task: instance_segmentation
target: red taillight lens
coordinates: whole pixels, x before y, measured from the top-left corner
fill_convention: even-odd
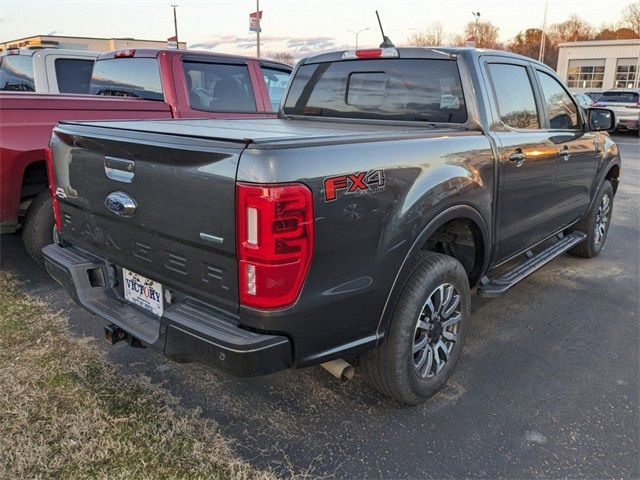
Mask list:
[[[51,149],[46,147],[45,152],[45,157],[48,179],[49,189],[52,200],[53,212],[54,213],[55,225],[56,230],[60,231],[62,228],[62,224],[60,211],[58,199],[55,192],[56,188],[55,183],[55,179]]]
[[[360,49],[355,51],[356,57],[361,58],[376,58],[381,57],[383,52],[382,49],[377,48],[379,49]]]
[[[236,192],[237,218],[236,232],[237,236],[239,286],[241,305],[264,309],[273,309],[286,307],[294,303],[299,295],[308,272],[313,252],[314,231],[312,194],[308,187],[301,184],[285,184],[263,185],[238,183]]]
[[[129,49],[127,50],[120,50],[114,53],[114,58],[122,58],[133,57],[135,54],[136,50],[134,49]]]

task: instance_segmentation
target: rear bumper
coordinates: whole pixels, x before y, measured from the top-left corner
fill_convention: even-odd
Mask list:
[[[630,130],[637,130],[640,126],[640,122],[637,118],[633,119],[626,119],[622,118],[617,120],[616,128],[620,128]]]
[[[185,297],[173,304],[166,304],[163,316],[158,318],[126,302],[117,291],[116,266],[75,247],[64,248],[54,244],[43,248],[43,254],[49,274],[64,287],[77,303],[106,321],[115,324],[130,336],[139,340],[144,344],[162,351],[168,358],[180,362],[198,362],[215,366],[238,376],[254,376],[267,374],[288,368],[292,365],[292,350],[290,340],[284,336],[255,333],[241,328],[233,318],[206,304],[190,297]]]

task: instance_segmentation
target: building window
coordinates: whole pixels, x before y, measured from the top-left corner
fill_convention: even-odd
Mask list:
[[[615,88],[635,88],[638,71],[638,59],[629,58],[627,59],[618,59],[616,70],[615,83]]]
[[[586,61],[570,61],[568,71],[567,84],[569,88],[592,89],[600,89],[603,87],[604,73],[605,71],[604,60],[596,60]]]

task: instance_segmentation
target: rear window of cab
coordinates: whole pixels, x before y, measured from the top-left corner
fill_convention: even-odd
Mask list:
[[[156,58],[133,58],[118,58],[99,60],[95,62],[91,78],[89,93],[96,95],[130,97],[148,100],[164,101],[158,61]]]
[[[444,123],[464,123],[468,118],[457,63],[451,60],[421,59],[371,59],[301,65],[293,79],[290,90],[284,105],[284,113],[289,115],[413,121]]]

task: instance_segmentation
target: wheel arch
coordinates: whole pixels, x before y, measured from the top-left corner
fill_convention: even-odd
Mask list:
[[[428,249],[430,239],[453,222],[462,222],[470,228],[476,247],[476,254],[472,271],[467,271],[471,288],[477,284],[488,267],[491,253],[491,238],[490,231],[484,219],[477,209],[469,205],[458,205],[447,208],[430,220],[417,237],[405,257],[395,278],[382,311],[377,331],[378,338],[382,338],[386,332],[392,315],[401,292],[414,267],[414,260],[419,253]]]

